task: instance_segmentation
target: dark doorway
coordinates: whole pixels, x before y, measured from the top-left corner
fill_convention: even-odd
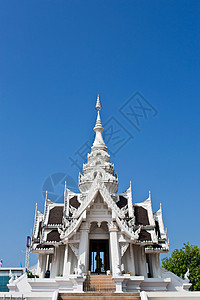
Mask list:
[[[90,249],[89,268],[92,274],[93,273],[99,274],[103,273],[107,273],[105,272],[110,269],[109,266],[109,245],[108,240],[90,240]]]

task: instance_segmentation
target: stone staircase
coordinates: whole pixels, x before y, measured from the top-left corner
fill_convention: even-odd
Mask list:
[[[114,281],[113,280],[111,275],[88,275],[84,283],[83,288],[85,292],[99,292],[104,293],[108,292],[111,293],[116,291],[116,285]]]
[[[140,300],[140,294],[138,293],[116,293],[116,285],[110,274],[110,276],[104,275],[88,275],[83,285],[84,293],[60,293],[58,297],[58,300],[108,300]]]
[[[87,293],[87,292],[85,293],[60,293],[58,299],[61,300],[141,300],[140,295],[139,293],[104,293],[98,292],[100,293],[95,292],[91,292]]]

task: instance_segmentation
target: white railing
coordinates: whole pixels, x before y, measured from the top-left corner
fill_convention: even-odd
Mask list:
[[[2,291],[0,294],[0,300],[12,300],[10,299],[15,300],[26,300],[27,298],[22,295],[24,294],[19,295],[21,294],[17,295],[13,295],[8,292],[3,293]]]

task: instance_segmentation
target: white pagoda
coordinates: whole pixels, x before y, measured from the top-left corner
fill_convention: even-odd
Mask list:
[[[166,230],[164,228],[161,205],[159,210],[153,213],[150,191],[146,201],[133,204],[131,182],[129,187],[124,193],[118,193],[118,177],[115,171],[102,136],[103,128],[100,117],[101,103],[98,95],[96,104],[97,118],[94,129],[95,133],[95,139],[87,158],[87,163],[83,165],[83,170],[79,177],[79,193],[75,193],[68,189],[65,182],[64,199],[63,203],[55,203],[49,199],[47,192],[43,213],[36,208],[31,250],[32,253],[37,253],[38,259],[37,267],[34,271],[38,278],[24,279],[24,288],[27,292],[36,293],[54,292],[59,293],[86,292],[91,290],[90,278],[102,278],[106,279],[102,285],[106,290],[106,282],[111,292],[139,292],[146,293],[146,300],[148,292],[156,292],[160,294],[167,291],[178,291],[185,294],[190,285],[187,279],[183,280],[160,267],[160,253],[166,253],[169,249]],[[11,291],[20,291],[20,285],[12,281],[9,286]],[[92,289],[95,291],[95,279]]]

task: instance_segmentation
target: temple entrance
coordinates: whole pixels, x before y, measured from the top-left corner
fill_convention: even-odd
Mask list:
[[[109,264],[109,244],[108,240],[90,240],[89,263],[89,270],[94,274],[101,274],[106,273],[106,271],[110,269]]]

